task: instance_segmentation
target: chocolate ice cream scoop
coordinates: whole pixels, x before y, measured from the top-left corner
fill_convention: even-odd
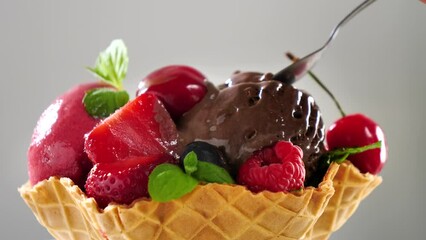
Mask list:
[[[197,140],[204,141],[217,146],[223,150],[234,173],[238,170],[239,166],[255,151],[275,143],[280,140],[290,141],[302,148],[304,155],[303,159],[306,170],[306,182],[309,182],[310,177],[317,170],[319,157],[325,150],[323,142],[324,138],[324,127],[319,109],[312,96],[287,84],[272,80],[272,73],[263,74],[252,72],[237,72],[223,85],[218,89],[208,82],[208,91],[203,100],[181,118],[178,124],[179,138],[179,144],[182,148],[187,144]]]

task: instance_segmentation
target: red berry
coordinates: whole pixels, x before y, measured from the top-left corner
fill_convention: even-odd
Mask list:
[[[197,103],[202,100],[207,91],[207,88],[204,82],[206,78],[204,75],[192,67],[179,65],[171,65],[159,69],[151,73],[141,81],[138,87],[137,96],[145,92],[149,92],[154,94],[162,101],[172,117],[176,119],[189,110]]]
[[[296,190],[302,188],[305,178],[305,171],[304,164],[302,160],[303,153],[300,147],[294,145],[290,142],[284,141],[279,141],[272,147],[266,147],[253,153],[251,157],[243,163],[239,170],[238,180],[239,184],[246,185],[251,191],[256,192],[267,190],[274,192]]]
[[[148,197],[147,185],[148,183],[148,177],[152,170],[159,164],[173,161],[172,156],[165,154],[167,155],[159,155],[133,158],[124,160],[124,161],[112,163],[96,163],[90,172],[85,186],[87,195],[94,198],[102,209],[110,203],[113,202],[120,204],[131,204],[135,199],[143,197]]]
[[[349,147],[362,147],[380,141],[382,142],[382,147],[380,148],[369,150],[362,153],[352,155],[347,158],[363,173],[377,174],[382,170],[387,158],[387,148],[383,131],[374,121],[361,114],[355,114],[351,115],[348,115],[335,122],[327,131],[326,138],[327,143],[330,150],[338,148]]]
[[[129,158],[162,154],[174,154],[177,143],[177,132],[176,127],[169,114],[155,95],[146,93],[141,95],[118,110],[98,125],[86,136],[85,149],[89,157],[93,163],[103,163],[121,161]]]

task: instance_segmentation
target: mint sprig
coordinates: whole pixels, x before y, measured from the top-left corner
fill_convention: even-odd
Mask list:
[[[216,182],[217,183],[226,183],[230,184],[234,183],[234,181],[228,172],[223,168],[216,165],[212,163],[203,161],[199,161],[195,152],[191,151],[184,159],[184,164],[186,172],[200,181],[210,183]],[[189,164],[196,166],[196,169],[191,174],[187,170]]]
[[[112,41],[108,48],[104,51],[100,53],[96,61],[95,67],[93,68],[88,67],[88,71],[89,70],[99,77],[105,82],[113,86],[119,90],[123,90],[123,86],[122,82],[125,78],[127,73],[128,67],[129,58],[128,57],[127,48],[124,43],[121,39],[117,39]]]
[[[198,170],[198,168],[197,166],[199,161],[197,156],[195,152],[193,151],[191,151],[185,156],[184,161],[184,168],[185,172],[189,175],[191,175]]]
[[[164,163],[159,165],[153,170],[149,176],[148,186],[148,190],[150,195],[153,200],[160,202],[166,202],[175,199],[177,199],[190,192],[198,185],[198,181],[191,176],[184,173],[178,166],[171,164]]]
[[[364,152],[368,150],[380,148],[382,144],[381,140],[372,144],[364,146],[358,147],[346,148],[342,148],[331,150],[323,154],[320,158],[320,162],[317,171],[316,177],[312,177],[309,182],[304,183],[309,186],[318,186],[329,167],[332,162],[336,162],[336,163],[340,164],[346,160],[350,155]]]
[[[360,147],[344,148],[335,149],[327,152],[327,153],[323,155],[327,164],[331,164],[331,162],[335,162],[339,164],[346,160],[349,155],[360,153],[373,149],[380,148],[383,142],[379,141],[365,146]]]
[[[106,50],[100,53],[96,61],[95,67],[93,68],[88,67],[88,70],[92,72],[104,82],[113,87],[114,88],[98,88],[87,91],[83,99],[83,103],[87,112],[93,117],[98,118],[103,118],[107,117],[126,104],[129,100],[129,94],[123,90],[123,81],[127,73],[129,58],[128,59],[127,48],[121,39],[116,40],[113,40]]]
[[[184,166],[184,171],[178,166],[170,164],[160,164],[153,170],[149,176],[148,187],[148,191],[152,199],[159,202],[166,202],[175,199],[177,199],[192,191],[200,181],[210,183],[214,182],[219,183],[226,183],[231,184],[235,182],[226,170],[214,164],[207,162],[199,161],[195,152],[192,151],[186,155],[183,162]]]

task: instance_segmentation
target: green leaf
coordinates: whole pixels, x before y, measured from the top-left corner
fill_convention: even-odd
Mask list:
[[[372,144],[360,147],[346,148],[335,149],[330,151],[326,153],[327,160],[329,163],[333,162],[340,163],[344,161],[350,155],[364,152],[373,149],[380,148],[381,146],[381,141],[379,141]]]
[[[83,103],[87,112],[93,117],[98,118],[103,118],[107,117],[118,109],[126,104],[129,100],[129,94],[125,91],[117,91],[113,89],[107,88],[98,88],[87,91],[83,99]]]
[[[190,175],[196,171],[197,171],[198,159],[196,154],[194,151],[190,151],[185,157],[183,163],[184,161],[184,168],[186,173]]]
[[[209,183],[214,183],[212,182],[221,183],[234,183],[234,182],[228,171],[221,167],[209,162],[199,161],[197,156],[195,152],[191,151],[185,156],[184,161],[184,168],[186,173],[196,178],[197,180]]]
[[[185,174],[178,166],[171,164],[159,164],[152,172],[149,177],[148,186],[148,191],[152,199],[159,202],[166,202],[175,199],[177,199],[192,191],[198,184],[197,180],[189,175]]]
[[[211,163],[199,161],[195,152],[192,151],[186,155],[184,159],[184,166],[185,172],[178,166],[170,164],[161,164],[156,167],[149,176],[148,187],[148,191],[152,199],[159,202],[164,202],[179,198],[193,190],[199,181],[210,183],[212,182],[223,183],[234,183],[233,179],[225,169]]]
[[[363,152],[369,150],[381,147],[381,140],[372,144],[360,147],[348,148],[342,148],[329,151],[321,156],[317,170],[315,176],[311,177],[309,181],[305,183],[308,186],[318,186],[329,167],[332,162],[335,162],[339,164],[345,161],[351,154],[355,154]]]
[[[226,183],[230,184],[234,183],[234,181],[230,175],[227,170],[212,163],[202,161],[198,161],[197,170],[191,175],[200,181],[211,183],[215,182],[216,183]]]
[[[116,39],[118,40],[113,40],[109,46],[105,51],[101,52],[96,61],[95,68],[88,68],[88,69],[107,83],[110,84],[120,90],[124,89],[123,88],[122,82],[126,76],[129,62],[128,56],[127,49],[124,43],[121,39]]]

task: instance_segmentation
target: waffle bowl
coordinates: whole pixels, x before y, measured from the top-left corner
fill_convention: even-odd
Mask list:
[[[308,234],[307,239],[317,240],[328,239],[332,233],[338,230],[352,215],[355,212],[362,200],[366,198],[382,181],[382,177],[366,173],[368,174],[363,174],[352,164],[348,161],[346,161],[341,164],[333,181],[333,185],[336,193],[333,195],[323,213],[314,226]]]
[[[323,180],[317,188],[309,187],[295,193],[275,193],[264,191],[256,194],[239,185],[208,184],[197,186],[195,190],[179,199],[164,203],[157,202],[146,199],[139,199],[129,206],[111,204],[103,210],[99,209],[94,199],[86,197],[79,187],[67,178],[58,178],[52,177],[37,184],[33,187],[28,183],[19,188],[19,192],[38,220],[56,239],[153,239],[207,239],[303,239],[310,231],[323,212],[334,192],[332,181],[340,166],[332,163]]]

